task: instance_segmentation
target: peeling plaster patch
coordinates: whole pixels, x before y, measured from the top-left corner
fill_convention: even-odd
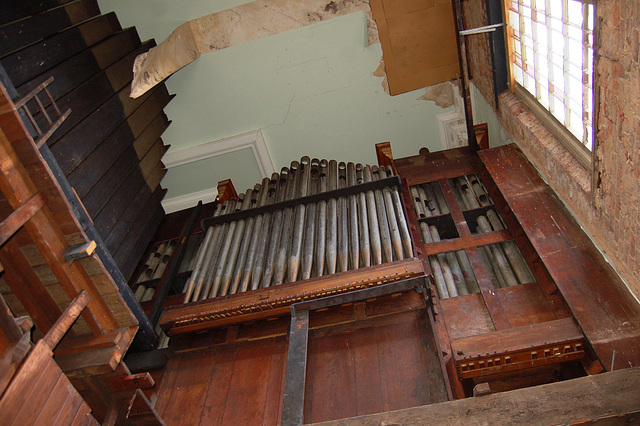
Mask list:
[[[134,79],[132,85],[131,96],[135,98],[140,96],[172,74],[196,59],[203,54],[299,28],[337,17],[364,10],[367,20],[368,43],[373,44],[379,42],[377,27],[372,15],[368,0],[307,0],[303,2],[296,0],[257,0],[250,3],[188,21],[180,26],[163,42],[149,51],[137,57],[134,66]]]
[[[383,58],[381,58],[380,63],[377,69],[373,72],[373,76],[378,77],[383,77],[383,80],[381,84],[384,90],[387,94],[390,94],[389,86],[386,74],[386,72]]]
[[[454,96],[453,83],[449,81],[426,87],[425,90],[425,94],[416,99],[421,100],[433,101],[437,104],[435,105],[445,108],[451,107],[454,103]]]

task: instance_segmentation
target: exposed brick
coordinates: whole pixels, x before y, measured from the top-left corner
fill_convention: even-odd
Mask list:
[[[564,199],[597,242],[609,256],[636,295],[640,296],[640,244],[636,235],[640,230],[640,97],[640,2],[636,0],[607,0],[598,2],[597,15],[601,45],[596,47],[596,75],[600,104],[593,107],[598,116],[595,132],[599,144],[593,171],[584,170],[543,126],[513,93],[503,93],[499,99],[498,118],[509,137],[515,140],[533,163],[542,170],[551,185]],[[473,47],[471,65],[474,83],[492,105],[493,98],[490,57],[479,41]],[[465,23],[470,27],[483,25],[484,2],[479,0],[464,1]],[[600,177],[599,187],[591,188],[591,172]]]

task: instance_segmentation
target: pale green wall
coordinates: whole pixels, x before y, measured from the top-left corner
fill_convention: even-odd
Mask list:
[[[256,160],[250,147],[222,155],[209,158],[170,168],[162,183],[164,187],[168,190],[165,198],[168,199],[193,192],[201,191],[217,187],[217,182],[224,179],[212,176],[234,176],[233,180],[234,186],[238,192],[251,188],[262,180]],[[239,164],[246,165],[246,169],[239,174],[237,168]]]
[[[497,116],[491,105],[487,101],[482,93],[477,89],[475,85],[470,84],[470,89],[473,101],[472,107],[474,124],[478,124],[487,123],[489,131],[489,143],[490,147],[495,147],[512,142],[512,141],[508,139],[498,120]]]
[[[366,21],[363,11],[313,25],[204,55],[169,78],[167,82],[168,91],[178,94],[165,111],[173,122],[163,136],[165,143],[172,145],[171,151],[182,149],[261,129],[276,170],[305,155],[366,163],[376,163],[374,143],[391,141],[395,158],[414,155],[425,145],[434,151],[440,149],[435,115],[451,110],[438,107],[432,101],[417,101],[423,90],[392,97],[383,92],[382,78],[372,76],[382,56],[380,44],[367,46]],[[185,20],[217,11],[203,1],[148,1],[100,0],[103,13],[114,8],[124,26],[135,24],[143,38],[155,37],[158,42]],[[221,175],[221,170],[212,168],[210,182],[231,178],[240,192],[247,187],[239,185],[241,177],[252,164],[237,163],[232,175]],[[196,182],[176,188],[170,188],[179,181],[171,169],[163,182],[173,196],[196,191]],[[224,7],[243,3],[226,1]],[[241,161],[229,157],[222,162]],[[156,11],[166,7],[164,14]]]

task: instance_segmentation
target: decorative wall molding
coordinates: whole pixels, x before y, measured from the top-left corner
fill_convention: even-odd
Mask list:
[[[272,161],[262,134],[261,129],[251,132],[207,143],[174,152],[167,153],[163,158],[163,162],[167,168],[175,167],[196,161],[244,149],[250,148],[254,155],[261,173],[262,177],[270,177],[275,171]]]
[[[463,101],[458,84],[453,84],[454,111],[442,114],[436,116],[437,120],[440,139],[442,148],[445,149],[455,148],[468,145],[468,142]]]
[[[168,199],[161,201],[166,214],[169,214],[178,211],[193,207],[201,200],[205,203],[213,202],[218,195],[217,188],[212,188]]]
[[[468,145],[465,117],[454,111],[453,111],[448,113],[437,115],[438,129],[442,148],[447,149],[460,147]]]

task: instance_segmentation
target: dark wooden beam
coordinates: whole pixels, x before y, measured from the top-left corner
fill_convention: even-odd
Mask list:
[[[524,425],[533,423],[540,424],[601,424],[627,424],[636,423],[640,417],[640,368],[633,368],[560,382],[454,401],[445,402],[389,412],[327,422],[322,425],[369,426],[388,424],[462,424],[466,425],[499,424]]]

